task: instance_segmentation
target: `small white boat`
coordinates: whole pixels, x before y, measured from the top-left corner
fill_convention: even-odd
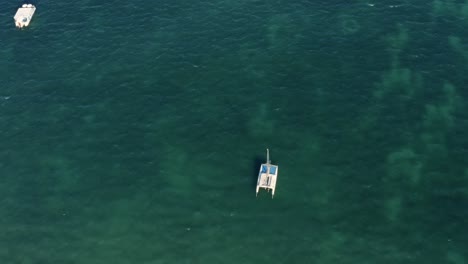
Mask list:
[[[23,4],[17,11],[14,17],[16,27],[20,28],[27,27],[29,24],[35,12],[36,8],[34,5],[30,4]]]
[[[278,167],[277,165],[273,165],[269,162],[271,162],[269,158],[269,151],[267,148],[267,158],[266,163],[261,164],[259,171],[257,184],[256,191],[256,195],[258,195],[259,189],[262,188],[267,189],[267,191],[271,190],[272,192],[272,198],[273,198],[275,191],[277,179],[278,171]]]

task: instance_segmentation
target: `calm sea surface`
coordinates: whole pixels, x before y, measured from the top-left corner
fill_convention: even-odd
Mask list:
[[[315,263],[319,264],[434,263],[467,264],[468,256],[468,2],[451,0],[356,0],[352,1],[318,0],[108,1],[84,0],[67,1],[35,0],[37,11],[28,29],[16,30],[12,17],[23,1],[7,1],[0,8],[0,263],[14,264],[74,263],[78,264],[243,263]],[[258,166],[265,160],[265,149],[269,147],[272,161],[280,167],[275,199],[265,191],[254,197]]]

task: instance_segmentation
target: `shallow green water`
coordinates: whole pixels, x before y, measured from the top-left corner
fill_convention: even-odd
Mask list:
[[[12,17],[20,3],[10,2],[0,7],[0,263],[417,263],[467,263],[468,175],[468,116],[466,112],[468,55],[468,2],[460,1],[352,1],[344,5],[341,1],[168,1],[61,1],[39,0],[35,16],[28,30],[15,30]],[[272,162],[280,166],[276,197],[272,200],[265,191],[255,198],[255,183],[259,164],[264,161],[267,146],[271,151]]]

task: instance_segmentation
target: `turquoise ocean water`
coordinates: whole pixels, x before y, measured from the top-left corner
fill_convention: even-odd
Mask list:
[[[157,264],[162,263],[386,263],[468,263],[468,105],[468,0],[415,0],[293,1],[235,0],[191,1],[169,0],[152,1],[36,0],[37,10],[29,29],[16,30],[12,17],[22,2],[8,0],[0,8],[0,264],[76,263],[88,264],[121,263]],[[256,176],[268,146],[273,163],[280,165],[275,199],[265,191],[255,198]]]

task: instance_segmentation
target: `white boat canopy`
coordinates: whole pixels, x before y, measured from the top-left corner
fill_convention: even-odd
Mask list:
[[[14,17],[16,27],[20,28],[27,27],[29,24],[35,12],[36,8],[34,5],[30,4],[23,4],[17,11]]]

